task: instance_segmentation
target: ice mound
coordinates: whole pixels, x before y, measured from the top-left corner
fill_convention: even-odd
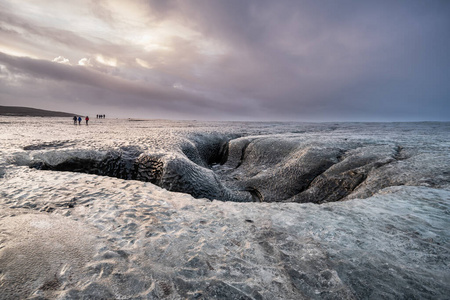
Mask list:
[[[331,202],[359,197],[365,198],[386,187],[403,185],[443,187],[449,185],[450,177],[446,167],[450,162],[450,153],[413,153],[412,149],[405,150],[402,146],[394,144],[389,145],[362,143],[349,138],[344,140],[312,141],[301,136],[264,136],[255,138],[246,137],[230,141],[230,160],[219,170],[220,178],[231,188],[236,187],[257,192],[260,201],[269,202],[307,202],[320,203]]]
[[[70,171],[109,176],[125,179],[150,182],[171,191],[187,193],[197,198],[203,198],[239,202],[301,202],[325,203],[355,198],[366,198],[386,187],[403,185],[439,187],[449,186],[450,182],[446,165],[450,164],[450,154],[442,151],[435,153],[420,152],[410,147],[406,149],[397,143],[386,144],[361,141],[350,137],[342,140],[332,139],[317,141],[302,135],[264,135],[235,138],[232,134],[192,134],[166,146],[164,151],[160,148],[144,150],[137,146],[129,146],[106,151],[82,150],[49,150],[32,151],[27,160],[24,153],[18,153],[13,160],[18,164],[27,165],[43,170]],[[32,149],[41,147],[26,146]],[[55,143],[60,147],[61,143]]]

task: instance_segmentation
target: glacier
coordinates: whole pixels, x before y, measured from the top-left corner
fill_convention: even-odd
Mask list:
[[[0,117],[0,298],[63,299],[87,298],[136,299],[399,299],[445,299],[450,293],[449,251],[450,173],[450,123],[429,122],[411,123],[361,123],[221,122],[116,119],[92,120],[89,126],[75,126],[67,118]]]

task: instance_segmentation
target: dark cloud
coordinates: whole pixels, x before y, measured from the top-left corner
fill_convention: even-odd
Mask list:
[[[88,35],[72,26],[68,29],[41,25],[23,15],[18,16],[7,6],[1,14],[0,35],[7,38],[8,44],[33,53],[46,53],[48,61],[60,56],[71,59],[72,66],[4,55],[0,56],[0,62],[24,84],[23,78],[37,78],[49,88],[42,91],[43,99],[46,92],[53,95],[49,87],[58,90],[55,81],[77,91],[92,103],[109,103],[115,107],[142,113],[147,106],[149,118],[164,111],[166,116],[213,119],[347,120],[450,120],[450,88],[448,84],[450,64],[450,1],[300,1],[296,0],[272,1],[259,0],[199,1],[152,0],[131,2],[142,17],[138,23],[124,18],[110,2],[89,1],[86,5],[93,20],[100,20],[113,30],[103,37],[97,33]],[[147,44],[132,44],[129,39],[145,26],[151,32],[171,23],[190,31],[191,37],[173,31],[165,37],[163,48],[156,41],[153,50],[142,50]],[[114,58],[118,63],[113,67],[98,62],[97,55]],[[91,67],[75,66],[80,58],[91,59]],[[9,85],[9,96],[16,94],[19,98],[24,88],[15,90]],[[54,43],[45,46],[44,40]],[[0,100],[7,98],[3,92]],[[56,53],[53,45],[59,45]]]
[[[449,104],[444,104],[450,93],[450,88],[445,83],[448,77],[449,56],[444,54],[450,45],[449,31],[444,28],[450,28],[448,3],[440,2],[427,5],[423,2],[407,1],[402,2],[380,1],[370,3],[355,1],[308,2],[302,1],[261,3],[248,1],[242,6],[239,1],[227,1],[226,4],[214,2],[209,8],[199,10],[199,15],[206,11],[207,17],[199,18],[211,36],[219,35],[230,42],[236,50],[226,64],[230,71],[225,73],[240,80],[224,80],[225,83],[242,84],[238,89],[258,100],[258,105],[269,113],[279,116],[343,119],[339,116],[358,118],[358,113],[365,110],[372,119],[389,119],[392,110],[404,120],[433,118],[448,119],[441,111],[449,112]]]
[[[19,78],[14,84],[25,90],[31,89],[38,79],[40,84],[55,86],[55,82],[74,91],[74,95],[84,94],[83,99],[88,102],[95,98],[95,102],[101,105],[124,106],[128,103],[138,107],[148,106],[176,113],[184,112],[188,115],[194,115],[195,112],[208,114],[221,112],[225,113],[230,112],[230,107],[226,104],[211,100],[198,93],[194,93],[177,88],[172,85],[156,85],[151,82],[147,82],[127,80],[121,77],[99,72],[94,69],[82,66],[74,66],[23,57],[15,57],[0,53],[0,64],[6,66],[6,70]]]

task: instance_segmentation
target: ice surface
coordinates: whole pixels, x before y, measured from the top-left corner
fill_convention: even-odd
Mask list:
[[[324,203],[360,197],[366,198],[385,187],[403,185],[438,187],[449,187],[448,164],[450,157],[447,140],[449,125],[445,123],[336,124],[268,123],[212,123],[190,122],[106,120],[82,127],[59,123],[49,124],[47,132],[40,132],[39,122],[17,124],[31,131],[39,131],[30,140],[21,139],[17,145],[22,151],[9,154],[9,161],[18,165],[26,165],[45,170],[71,171],[151,182],[170,191],[188,193],[195,197],[240,202],[305,202]],[[56,131],[63,135],[64,139],[56,138]],[[52,137],[44,136],[51,131]],[[34,137],[44,137],[39,141]]]
[[[450,202],[449,173],[450,123],[327,123],[315,124],[293,123],[228,123],[224,122],[96,120],[88,126],[73,126],[70,119],[1,117],[0,125],[0,298],[48,298],[71,299],[79,298],[186,299],[359,299],[363,298],[446,299],[450,293],[449,252]],[[120,179],[129,177],[143,181]],[[205,198],[231,201],[211,201]],[[317,202],[322,204],[288,202]]]

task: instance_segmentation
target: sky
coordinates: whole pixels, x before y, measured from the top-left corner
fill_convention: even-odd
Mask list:
[[[215,120],[292,121],[450,121],[450,0],[375,0],[371,1],[325,0],[149,0],[145,1],[95,0],[61,1],[41,0],[0,0],[0,105],[25,106],[88,115],[105,114],[110,117]]]

